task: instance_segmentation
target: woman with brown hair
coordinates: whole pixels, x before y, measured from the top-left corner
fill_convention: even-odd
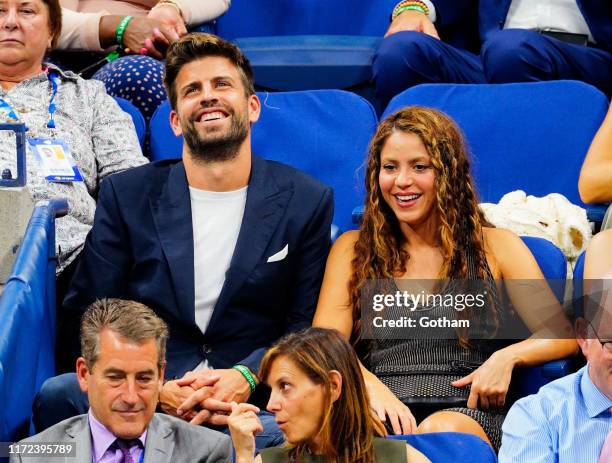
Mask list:
[[[235,448],[237,463],[325,462],[360,463],[386,462],[390,463],[419,462],[430,462],[422,454],[402,441],[382,439],[386,432],[380,422],[371,412],[358,360],[352,348],[337,331],[318,328],[310,328],[301,332],[288,335],[271,348],[263,358],[259,372],[261,379],[271,387],[271,394],[267,409],[276,414],[276,420],[287,441],[287,446],[265,449],[257,458],[253,457],[255,447],[254,434],[263,430],[255,413],[259,410],[249,404],[232,404],[233,409],[228,422]]]
[[[407,403],[421,421],[418,432],[455,431],[477,434],[498,449],[508,389],[514,367],[539,364],[576,353],[576,344],[569,335],[562,339],[546,336],[509,344],[474,335],[474,329],[452,328],[435,330],[385,327],[377,329],[375,339],[368,343],[363,339],[364,329],[370,330],[372,322],[361,317],[372,307],[365,298],[370,282],[387,281],[398,294],[403,280],[435,281],[432,294],[457,297],[457,280],[478,281],[484,289],[483,305],[479,313],[441,304],[402,311],[397,302],[384,313],[422,317],[423,313],[454,321],[478,319],[479,328],[486,327],[493,332],[504,327],[507,315],[500,304],[504,297],[494,280],[542,280],[543,276],[533,256],[519,237],[508,231],[492,228],[480,213],[462,133],[450,118],[437,110],[415,106],[406,108],[390,116],[380,124],[370,146],[366,175],[366,205],[360,230],[347,232],[336,241],[330,253],[313,325],[337,329],[361,351],[365,349],[362,368],[371,404],[376,414],[397,434],[417,432],[416,421]],[[524,292],[506,287],[507,295],[532,334],[544,330],[546,317],[554,317],[563,329],[570,328],[554,299],[550,290],[540,291],[545,299],[532,300]]]

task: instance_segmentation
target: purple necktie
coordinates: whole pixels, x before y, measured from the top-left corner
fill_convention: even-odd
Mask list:
[[[612,431],[609,432],[605,441],[602,448],[598,461],[598,463],[608,463],[612,462]]]
[[[139,446],[140,442],[138,439],[132,440],[116,439],[116,447],[120,450],[122,454],[122,458],[120,459],[118,463],[135,463],[130,452],[130,448],[135,446]]]

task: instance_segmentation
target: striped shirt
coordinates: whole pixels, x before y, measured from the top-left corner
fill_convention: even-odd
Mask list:
[[[608,433],[612,431],[612,400],[602,393],[593,383],[588,373],[588,365],[575,373],[562,378],[542,387],[538,393],[521,399],[511,408],[502,427],[503,433],[502,444],[499,456],[499,463],[514,462],[547,463],[597,463],[604,442]]]

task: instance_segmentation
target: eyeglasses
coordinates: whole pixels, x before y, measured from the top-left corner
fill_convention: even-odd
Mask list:
[[[602,348],[608,352],[608,353],[612,353],[612,340],[602,341],[594,327],[591,322],[588,322],[592,329],[595,336],[602,346]]]

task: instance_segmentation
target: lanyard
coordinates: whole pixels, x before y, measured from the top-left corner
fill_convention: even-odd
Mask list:
[[[49,120],[46,127],[53,129],[55,128],[54,116],[56,109],[55,99],[58,91],[59,75],[56,73],[50,70],[48,74],[48,78],[51,83],[52,87],[52,94],[49,105],[48,109],[49,115]]]
[[[7,103],[4,99],[0,98],[0,109],[5,111],[8,113],[8,117],[16,121],[19,119],[12,107]]]
[[[56,72],[50,70],[48,73],[48,79],[51,84],[52,88],[52,95],[48,107],[49,119],[47,123],[47,127],[52,129],[56,127],[55,124],[54,116],[56,109],[56,105],[55,100],[58,92],[59,76]],[[0,110],[5,110],[8,114],[9,118],[14,119],[16,122],[19,118],[13,108],[4,98],[0,98]]]

